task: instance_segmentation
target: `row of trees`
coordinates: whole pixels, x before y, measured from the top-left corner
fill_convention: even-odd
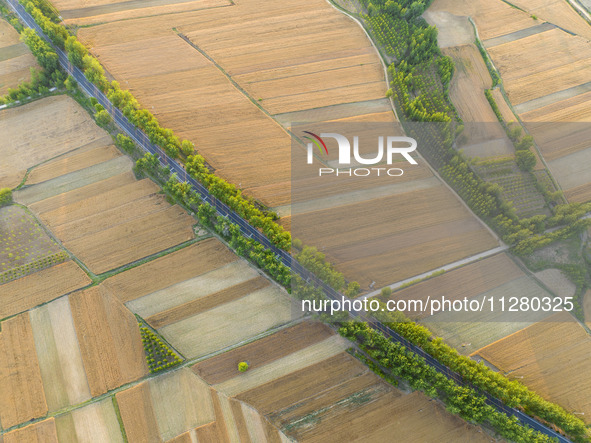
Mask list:
[[[388,313],[375,315],[391,328],[411,342],[419,346],[429,354],[448,367],[462,376],[464,380],[485,391],[512,407],[521,407],[528,413],[554,424],[578,441],[585,441],[588,436],[586,426],[582,421],[559,406],[544,399],[517,381],[510,380],[501,374],[493,371],[482,363],[478,363],[467,357],[460,355],[457,350],[445,344],[441,338],[435,338],[428,329],[413,322],[398,312],[394,314]]]
[[[409,351],[400,345],[391,341],[380,333],[370,328],[366,323],[356,322],[350,322],[343,325],[339,330],[342,336],[358,343],[359,347],[382,368],[387,376],[406,380],[413,389],[421,390],[431,397],[440,397],[450,412],[457,414],[469,421],[479,423],[486,423],[493,427],[498,434],[511,441],[518,442],[547,442],[552,441],[549,437],[519,423],[515,417],[509,417],[487,404],[485,398],[469,387],[459,385],[442,374],[426,363],[423,358]]]

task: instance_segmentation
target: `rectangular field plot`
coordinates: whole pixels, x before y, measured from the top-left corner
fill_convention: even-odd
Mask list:
[[[535,298],[554,297],[530,277],[524,275],[497,286],[472,298],[480,302],[484,299],[488,300],[482,311],[470,312],[440,312],[423,319],[423,324],[463,354],[470,354],[476,350],[528,326],[537,322],[545,322],[552,313],[541,310],[526,310],[518,312],[508,312],[510,297],[524,298],[529,299]],[[500,298],[505,298],[505,313],[501,310]],[[490,306],[492,297],[495,309],[491,313]]]
[[[88,400],[91,396],[70,307],[68,297],[63,297],[29,312],[39,365],[49,411],[53,411]]]
[[[9,88],[15,88],[22,82],[30,80],[30,68],[34,68],[41,69],[26,44],[20,41],[18,32],[6,21],[0,17],[0,96],[4,96],[7,93]],[[0,175],[0,185],[2,179]]]
[[[570,411],[576,411],[586,423],[591,423],[591,375],[588,370],[591,360],[591,337],[569,314],[558,314],[547,321],[530,326],[473,353],[487,360],[511,378],[515,378],[546,399],[556,403]]]
[[[25,189],[16,197],[33,203],[31,207],[70,251],[89,267],[94,272],[99,274],[153,254],[193,238],[193,219],[178,206],[170,206],[161,195],[157,195],[159,188],[148,179],[136,181],[130,171],[132,162],[126,157],[116,157],[48,180]],[[102,156],[102,151],[93,150],[97,156]]]
[[[238,259],[238,257],[219,241],[213,238],[204,240],[162,257],[109,278],[102,285],[108,289],[124,303],[131,301],[190,279],[217,269]],[[159,312],[156,308],[153,312]]]
[[[126,433],[130,441],[154,442],[167,441],[195,428],[213,423],[216,419],[215,405],[212,397],[213,393],[209,386],[189,370],[185,368],[170,373],[164,374],[116,394],[116,398],[121,414]]]
[[[0,111],[0,131],[6,141],[0,145],[0,153],[3,159],[0,165],[0,187],[16,187],[22,180],[27,169],[33,166],[92,142],[98,142],[102,139],[103,146],[111,144],[111,140],[103,129],[99,128],[88,114],[80,105],[67,95],[60,95],[41,99],[25,105]]]
[[[2,322],[0,337],[0,353],[2,357],[0,361],[0,423],[2,428],[6,429],[32,419],[44,416],[47,411],[47,406],[38,362],[36,355],[33,333],[28,314],[24,313]]]
[[[7,433],[3,435],[3,443],[20,443],[24,442],[31,443],[58,443],[56,427],[54,418],[49,418],[49,419],[23,427]]]
[[[291,299],[275,286],[269,286],[246,295],[241,298],[161,328],[159,332],[177,349],[187,357],[202,356],[253,337],[269,329],[290,322],[293,318]]]
[[[30,309],[36,306],[50,301],[58,297],[88,285],[91,281],[87,274],[73,261],[69,260],[62,263],[7,283],[0,286],[0,318],[4,318]]]
[[[70,307],[80,348],[81,355],[90,391],[93,397],[104,393],[123,384],[133,381],[147,374],[148,370],[138,324],[134,315],[118,300],[109,294],[101,287],[94,287],[73,294],[69,297]]]
[[[113,404],[112,397],[93,403],[60,416],[55,420],[56,424],[58,439],[60,442],[85,443],[94,443],[98,441],[118,443],[123,443],[124,441],[118,419]]]

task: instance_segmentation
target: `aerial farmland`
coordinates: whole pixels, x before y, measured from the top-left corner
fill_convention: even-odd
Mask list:
[[[591,293],[591,192],[588,70],[591,66],[591,7],[586,0],[416,0],[288,0],[277,2],[254,0],[0,0],[0,389],[0,442],[417,442],[591,442],[589,370]],[[365,147],[378,139],[378,154]]]

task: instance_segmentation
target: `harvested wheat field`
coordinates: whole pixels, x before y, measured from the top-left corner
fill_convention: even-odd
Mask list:
[[[49,411],[55,411],[64,407],[81,403],[91,397],[89,386],[86,375],[68,297],[63,297],[50,303],[35,309],[29,312],[36,350],[48,408]]]
[[[326,326],[319,323],[303,322],[252,343],[196,364],[192,369],[216,389],[229,436],[235,440],[268,441],[285,441],[285,437],[299,441],[386,441],[393,432],[402,439],[409,439],[421,432],[420,441],[429,441],[435,438],[447,441],[488,441],[480,430],[447,413],[439,404],[418,393],[407,395],[383,382],[365,366],[343,351],[349,343],[337,336]],[[242,374],[236,369],[238,361],[248,361],[250,370]]]
[[[534,323],[547,321],[552,312],[545,312],[541,309],[537,311],[527,310],[516,312],[509,312],[511,297],[516,297],[520,300],[524,298],[528,299],[549,297],[553,299],[554,295],[546,291],[539,283],[523,273],[522,275],[502,283],[494,284],[492,288],[470,298],[481,302],[486,299],[483,309],[469,312],[462,311],[458,312],[440,312],[422,319],[422,323],[436,335],[441,337],[449,344],[454,347],[462,354],[469,354],[487,345],[503,338]],[[505,299],[505,312],[502,311],[501,298]],[[492,298],[494,310],[489,309]]]
[[[587,423],[591,423],[591,377],[588,370],[591,360],[591,337],[569,314],[562,313],[524,329],[479,350],[475,353],[493,364],[511,378],[520,378],[520,381],[544,398],[556,403],[568,410],[583,413],[580,418]]]
[[[7,433],[3,435],[3,442],[6,443],[58,443],[55,421],[53,417],[24,427]]]
[[[0,186],[13,188],[21,182],[27,169],[33,166],[92,142],[110,144],[110,138],[105,138],[106,132],[98,127],[86,111],[70,97],[66,95],[48,97],[19,107],[0,111],[0,131],[4,136],[5,142],[0,147],[0,152],[3,160],[0,166]]]
[[[301,313],[292,312],[291,300],[285,293],[244,260],[240,259],[216,239],[207,239],[107,279],[101,286],[112,295],[119,298],[134,313],[142,317],[187,358],[201,356],[254,337],[268,330],[289,322]]]
[[[4,318],[30,309],[90,284],[91,280],[87,275],[74,261],[69,260],[63,263],[42,270],[32,274],[4,284],[0,286],[1,293],[0,298],[0,318]]]
[[[62,415],[58,416],[55,420],[59,442],[86,443],[106,442],[121,443],[125,441],[121,433],[121,429],[111,396],[106,399],[96,402]]]
[[[4,96],[8,91],[9,88],[16,88],[20,83],[30,80],[30,69],[33,68],[41,69],[36,60],[25,43],[20,41],[19,34],[14,27],[2,18],[0,18],[0,96]]]
[[[467,265],[393,293],[389,300],[419,300],[426,302],[428,297],[435,299],[445,296],[448,300],[457,300],[476,297],[501,285],[524,276],[523,272],[508,255],[502,253]],[[429,312],[421,312],[405,311],[405,315],[413,319],[420,319],[428,316]]]
[[[91,143],[72,152],[47,162],[33,169],[27,178],[26,183],[28,185],[36,184],[76,171],[113,159],[122,155],[115,146],[111,145],[96,146],[96,143]]]
[[[166,288],[219,268],[238,259],[229,249],[216,239],[206,239],[142,265],[118,274],[107,279],[102,285],[109,290],[124,303],[137,299],[143,296]]]
[[[127,157],[121,156],[105,159],[104,150],[93,149],[76,155],[78,159],[83,156],[86,162],[95,160],[86,155],[92,153],[99,157],[99,162],[83,169],[67,170],[65,174],[25,188],[16,194],[17,199],[29,203],[31,208],[65,246],[93,272],[98,274],[111,270],[192,239],[194,235],[192,228],[194,220],[179,207],[169,205],[159,191],[158,186],[148,179],[136,181],[130,171],[132,162]]]
[[[389,197],[377,198],[350,205],[346,204],[320,211],[292,215],[291,220],[292,235],[303,240],[305,244],[314,245],[349,278],[360,283],[364,291],[373,280],[377,288],[434,269],[440,266],[497,246],[497,242],[488,232],[445,187],[438,182],[426,189],[406,192]],[[425,257],[425,250],[430,250],[429,254]]]
[[[188,369],[182,369],[159,376],[116,394],[116,398],[121,414],[126,433],[130,441],[145,442],[167,441],[184,433],[215,422],[216,415],[212,393],[208,385],[195,375]]]
[[[47,406],[38,361],[36,357],[34,339],[28,313],[23,313],[1,323],[0,344],[0,353],[3,357],[0,361],[0,425],[6,429],[32,419],[44,416],[47,412]]]
[[[135,316],[125,308],[123,304],[101,287],[95,287],[75,293],[69,296],[71,314],[73,318],[83,363],[91,395],[97,396],[123,384],[136,380],[148,372],[138,325]]]
[[[537,16],[539,20],[547,21],[569,31],[585,38],[591,41],[591,28],[584,18],[579,15],[571,5],[564,1],[558,0],[513,0],[511,3],[533,15]]]
[[[532,19],[529,14],[512,7],[501,0],[487,1],[489,0],[435,0],[429,8],[429,12],[447,12],[460,17],[469,16],[473,19],[476,25],[480,39],[484,41],[493,38],[505,35],[539,25],[538,21]]]
[[[99,25],[81,30],[80,38],[91,45],[94,52],[113,76],[124,78],[142,103],[152,108],[162,124],[175,130],[181,136],[195,141],[200,151],[219,174],[270,206],[287,203],[289,196],[289,137],[282,127],[258,107],[273,115],[356,102],[370,102],[383,99],[386,88],[383,68],[376,53],[361,28],[324,2],[310,0],[305,2],[264,3],[264,12],[259,1],[242,1],[231,6],[187,13]],[[261,173],[254,148],[265,157],[265,172]],[[314,24],[321,21],[325,32],[320,36],[314,31]],[[166,63],[159,63],[155,70],[153,56],[166,57]],[[233,113],[222,112],[220,103],[232,107]],[[225,72],[243,89],[237,90],[228,79]],[[370,114],[372,110],[360,107],[358,115]],[[394,115],[390,112],[388,120],[394,123]],[[215,64],[198,51],[203,51]],[[171,31],[174,26],[179,35]],[[145,75],[149,65],[150,75]]]
[[[378,55],[360,26],[321,0],[289,1],[277,3],[243,0],[231,6],[184,13],[106,23],[80,29],[79,38],[88,45],[114,78],[123,80],[142,104],[152,110],[163,126],[171,128],[180,136],[194,141],[199,151],[219,175],[236,184],[247,194],[288,216],[286,208],[291,199],[290,160],[291,140],[283,126],[290,126],[293,121],[341,121],[345,123],[375,121],[389,123],[393,132],[400,130],[389,103],[384,98],[387,85]],[[456,220],[465,217],[467,233],[460,233],[463,224],[440,226],[444,237],[421,247],[434,247],[433,259],[421,264],[422,256],[411,259],[412,264],[398,274],[391,271],[403,265],[396,263],[386,268],[388,258],[381,252],[363,257],[361,271],[349,274],[358,265],[341,258],[336,266],[352,280],[363,281],[363,290],[373,281],[391,283],[400,275],[408,277],[496,245],[495,241],[444,187],[439,186],[443,199],[448,202]],[[384,237],[401,237],[409,235],[404,226],[392,223],[385,214],[377,213],[375,243]],[[371,210],[366,202],[340,208],[348,213],[360,213],[364,220],[367,213],[383,206],[384,200],[375,199]],[[452,245],[455,234],[466,235],[468,248],[457,248]],[[420,182],[408,185],[414,189],[424,189],[432,184]],[[308,244],[323,247],[305,236],[295,235]],[[345,253],[335,249],[327,251],[332,258]],[[398,199],[391,198],[387,205],[402,205]],[[285,218],[282,223],[288,227],[293,220]],[[323,31],[320,35],[316,30],[319,25]]]

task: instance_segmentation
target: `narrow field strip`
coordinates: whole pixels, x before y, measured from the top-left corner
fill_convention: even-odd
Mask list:
[[[237,284],[228,288],[214,293],[185,303],[152,316],[145,319],[147,323],[154,328],[158,329],[176,322],[201,313],[213,308],[238,299],[250,293],[268,286],[271,284],[265,277],[257,277],[245,282]]]
[[[149,318],[159,314],[176,308],[190,302],[201,299],[210,295],[250,280],[259,276],[258,272],[250,266],[243,260],[237,260],[193,278],[128,302],[127,306],[135,313],[144,318]]]

